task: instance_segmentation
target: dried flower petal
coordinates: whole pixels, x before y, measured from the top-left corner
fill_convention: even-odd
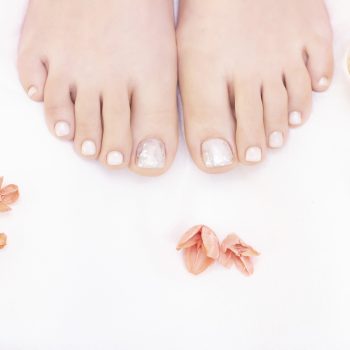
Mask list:
[[[0,233],[0,249],[3,249],[6,245],[7,240],[7,236],[3,233]],[[1,179],[0,177],[0,181],[1,183]]]
[[[192,228],[184,234],[179,243],[177,247],[178,250],[184,249],[184,256],[185,264],[189,272],[195,274],[199,274],[205,270],[219,257],[220,253],[220,247],[219,242],[216,235],[211,229],[203,225],[199,225]]]
[[[227,236],[225,240],[221,243],[219,261],[224,267],[231,268],[233,264],[244,274],[248,276],[253,274],[254,270],[253,261],[252,263],[251,257],[260,255],[258,252],[244,242],[235,234],[232,234]]]
[[[11,209],[8,205],[13,203],[17,201],[19,197],[19,193],[18,186],[12,184],[5,186],[7,187],[2,188],[3,181],[3,177],[0,177],[0,212],[3,212],[11,210]]]

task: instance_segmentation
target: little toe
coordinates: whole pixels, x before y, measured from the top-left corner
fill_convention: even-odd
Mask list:
[[[334,67],[333,58],[332,41],[329,39],[319,39],[311,42],[307,47],[307,52],[308,58],[307,65],[311,79],[312,83],[312,87],[315,92],[322,92],[328,89],[329,85],[330,86],[333,74],[333,65]]]
[[[249,165],[253,165],[261,162],[264,158],[266,150],[266,140],[263,113],[263,105],[261,97],[261,88],[251,83],[247,83],[243,82],[242,84],[236,84],[235,95],[235,110],[237,125],[236,139],[239,159],[242,164]]]
[[[57,137],[64,140],[71,140],[74,138],[75,126],[74,105],[72,100],[70,91],[69,80],[65,79],[63,75],[57,74],[56,76],[49,75],[44,91],[45,97],[44,103],[46,120],[50,131]]]
[[[20,53],[18,57],[18,63],[17,61],[19,75],[21,83],[29,98],[33,100],[38,102],[42,102],[44,98],[44,90],[47,77],[47,71],[45,66],[41,59],[38,56],[31,52],[27,53]]]
[[[264,83],[262,97],[263,95],[264,120],[267,145],[271,148],[281,148],[284,144],[286,140],[288,132],[288,96],[281,76],[281,79],[276,81],[268,80]]]
[[[132,138],[130,124],[130,109],[129,98],[126,91],[115,89],[109,89],[111,90],[103,95],[103,106],[102,110],[103,130],[102,146],[101,148],[100,159],[101,163],[112,169],[118,169],[123,168],[129,164],[132,146]]]
[[[74,141],[77,153],[86,158],[95,159],[99,156],[101,147],[102,131],[101,111],[100,94],[94,89],[88,89],[85,87],[81,87],[77,86],[77,95],[75,103],[75,111],[76,129]]]

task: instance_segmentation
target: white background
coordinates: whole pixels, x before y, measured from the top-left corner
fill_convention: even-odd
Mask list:
[[[315,96],[313,116],[307,126],[292,132],[288,145],[282,151],[272,152],[264,164],[255,168],[240,168],[228,174],[218,176],[201,173],[192,163],[182,140],[174,166],[165,176],[158,178],[143,178],[126,171],[111,173],[96,164],[82,160],[74,153],[71,145],[62,143],[52,137],[46,129],[41,105],[31,102],[19,86],[15,66],[15,53],[25,0],[8,1],[0,0],[0,173],[6,180],[20,185],[22,197],[12,212],[0,216],[0,232],[8,233],[9,245],[0,255],[0,350],[127,350],[131,349],[180,350],[238,349],[243,350],[344,350],[350,347],[349,317],[350,309],[350,81],[345,75],[344,60],[347,46],[350,42],[350,6],[348,0],[335,0],[329,5],[335,33],[336,75],[330,92]],[[174,250],[178,239],[187,228],[199,223],[210,225],[221,238],[234,230],[263,253],[257,261],[255,276],[247,278],[234,271],[214,266],[198,278],[189,275],[184,268],[181,255]]]

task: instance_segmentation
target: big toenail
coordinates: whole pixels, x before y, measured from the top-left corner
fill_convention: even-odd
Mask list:
[[[31,98],[35,96],[33,95],[36,95],[38,91],[38,90],[35,86],[31,86],[27,91],[27,95]]]
[[[69,135],[70,133],[70,126],[67,122],[63,121],[60,121],[55,124],[55,133],[57,137],[64,137]]]
[[[322,77],[319,81],[318,83],[319,87],[324,88],[328,87],[329,83],[329,79],[326,77]]]
[[[96,146],[94,142],[90,140],[87,140],[82,143],[81,151],[82,155],[87,156],[94,156],[96,153]]]
[[[231,148],[228,143],[224,140],[219,138],[213,138],[215,139],[210,139],[203,142],[202,147],[202,156],[206,167],[209,168],[222,167],[230,165],[233,163],[233,154]]]
[[[246,160],[247,162],[256,163],[261,161],[262,159],[262,152],[261,148],[257,147],[251,147],[247,149],[246,154]]]
[[[294,111],[289,114],[289,121],[290,125],[295,126],[300,125],[302,122],[302,118],[301,113],[297,111]]]
[[[113,166],[117,166],[123,164],[124,160],[124,157],[122,153],[117,151],[112,151],[108,153],[107,157],[107,161],[108,165]]]
[[[143,141],[139,144],[137,151],[137,165],[139,168],[152,169],[163,168],[165,165],[165,153],[166,155],[164,143],[157,139],[151,138]]]
[[[279,131],[275,131],[271,133],[269,137],[269,146],[272,148],[280,148],[283,146],[284,140],[283,133]]]

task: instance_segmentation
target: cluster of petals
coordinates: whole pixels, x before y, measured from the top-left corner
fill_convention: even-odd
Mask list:
[[[19,193],[18,186],[13,184],[9,184],[9,185],[3,187],[3,177],[0,177],[0,212],[6,212],[11,210],[10,204],[11,205],[17,201],[19,197]],[[7,236],[3,233],[0,233],[0,249],[3,249],[6,245],[7,240]]]
[[[4,187],[2,187],[3,183],[3,177],[0,177],[0,212],[5,212],[11,210],[10,205],[14,203],[18,200],[19,197],[19,193],[18,186],[13,184],[8,185]]]
[[[229,234],[221,244],[213,230],[206,226],[202,225],[198,225],[193,227],[184,234],[177,246],[177,250],[184,250],[184,259],[187,270],[191,273],[197,275],[203,272],[216,261],[227,268],[231,268],[232,266],[236,266],[240,272],[247,276],[253,275],[254,267],[252,258],[260,255],[257,251],[243,241],[235,234]]]

